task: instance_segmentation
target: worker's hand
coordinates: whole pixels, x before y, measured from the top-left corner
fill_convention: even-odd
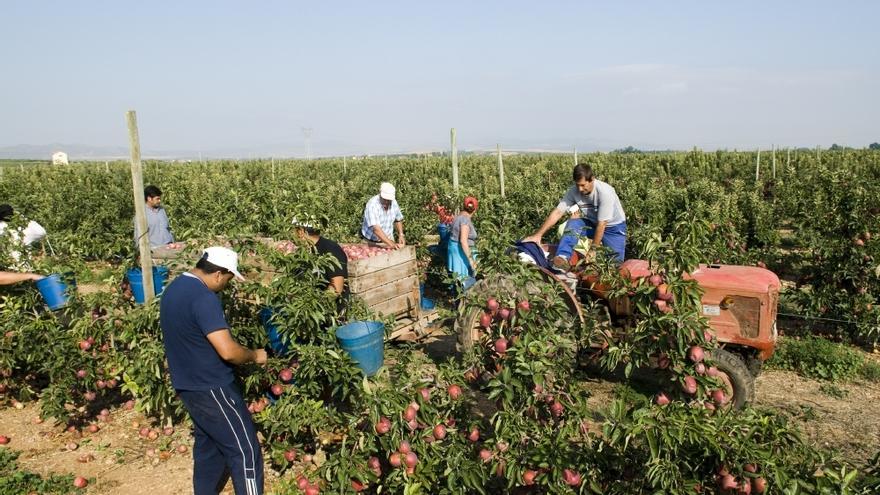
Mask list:
[[[29,273],[29,280],[32,281],[37,281],[41,280],[46,277],[45,276],[40,274],[34,273]]]
[[[268,357],[267,353],[265,349],[255,349],[255,363],[261,365],[266,364]]]
[[[398,243],[402,246],[406,244],[405,237],[403,233],[400,233],[399,237],[399,241]]]
[[[533,242],[539,245],[541,244],[541,236],[537,235],[533,235],[523,238],[521,242]]]
[[[405,245],[405,244],[401,242],[397,242],[399,243],[395,243],[393,246],[394,249],[400,249],[406,246]]]

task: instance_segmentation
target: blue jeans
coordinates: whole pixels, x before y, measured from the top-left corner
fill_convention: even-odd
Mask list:
[[[224,385],[205,391],[177,391],[193,421],[195,441],[193,449],[193,489],[195,495],[217,494],[231,475],[236,495],[259,495],[263,493],[263,463],[260,444],[257,439],[255,426],[244,400],[234,385]]]
[[[595,226],[582,219],[572,219],[567,222],[564,234],[557,247],[556,255],[569,260],[579,237],[589,237],[592,241],[595,231]],[[624,261],[627,231],[626,222],[610,226],[606,225],[602,240],[602,245],[607,247],[615,253],[617,262],[621,263]]]

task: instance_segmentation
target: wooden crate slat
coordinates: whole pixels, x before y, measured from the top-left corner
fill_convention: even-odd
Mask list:
[[[397,316],[397,315],[409,313],[415,310],[419,303],[419,301],[415,299],[414,300],[410,294],[404,294],[371,307],[369,308],[384,316],[392,315]]]
[[[415,246],[405,246],[402,248],[386,252],[372,257],[358,260],[350,260],[348,264],[349,277],[356,277],[397,265],[416,259]]]
[[[380,303],[401,295],[410,295],[414,286],[418,287],[418,278],[415,274],[405,278],[373,288],[355,295],[366,302],[370,306]]]
[[[358,294],[366,292],[374,288],[417,274],[418,266],[415,260],[400,264],[358,276],[350,277],[348,281],[350,290],[354,294]]]

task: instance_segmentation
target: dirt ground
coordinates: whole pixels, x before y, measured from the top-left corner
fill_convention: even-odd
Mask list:
[[[112,410],[110,422],[101,423],[101,430],[94,434],[86,433],[80,438],[48,423],[37,423],[39,405],[31,402],[22,408],[7,407],[0,408],[0,433],[13,439],[7,447],[20,451],[19,464],[21,468],[40,473],[70,473],[95,479],[86,492],[90,494],[153,495],[191,493],[192,460],[191,455],[192,437],[184,427],[179,427],[172,435],[153,440],[141,438],[138,433],[140,428],[148,425],[146,419],[136,411]],[[799,425],[807,439],[824,447],[838,450],[844,458],[858,465],[865,463],[880,449],[880,408],[875,406],[880,400],[880,384],[859,381],[836,385],[840,398],[829,395],[822,382],[807,379],[790,372],[765,370],[757,379],[756,406],[774,409]],[[599,409],[610,402],[622,381],[613,377],[600,377],[591,380],[587,387],[591,393],[590,402]],[[422,347],[427,355],[439,361],[454,351],[454,338],[440,335]],[[267,469],[266,487],[269,494],[278,476]],[[76,450],[70,451],[65,447],[70,441],[78,444]],[[81,463],[80,458],[90,453],[95,459]],[[177,453],[176,448],[181,445],[188,447],[185,453]],[[232,494],[230,483],[223,494]],[[149,449],[159,449],[157,454]]]

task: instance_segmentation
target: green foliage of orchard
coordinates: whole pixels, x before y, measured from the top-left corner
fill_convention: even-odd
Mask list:
[[[622,153],[581,155],[582,161],[594,164],[600,177],[616,187],[629,217],[630,253],[639,252],[655,231],[669,232],[684,210],[713,227],[701,244],[702,261],[747,264],[762,262],[781,274],[801,282],[783,298],[793,311],[856,323],[839,327],[842,336],[873,343],[880,339],[880,272],[877,267],[880,262],[880,153],[874,150],[825,151],[819,156],[798,149],[790,158],[779,155],[774,179],[768,154],[763,153],[759,179],[755,178],[756,154],[747,152],[692,152],[682,153]],[[482,204],[475,222],[484,230],[486,221],[504,222],[514,238],[533,231],[569,184],[571,160],[565,155],[505,156],[507,198],[501,198],[494,156],[463,155],[460,163],[462,191],[453,194],[447,157],[420,157],[383,159],[291,161],[212,162],[207,164],[147,162],[144,181],[160,185],[176,236],[181,239],[262,235],[284,237],[293,211],[307,211],[327,219],[327,236],[342,241],[357,241],[363,205],[384,179],[396,183],[410,241],[435,231],[436,217],[424,207],[435,192],[445,204],[455,206],[464,194],[477,194]],[[125,163],[104,164],[84,163],[66,167],[38,166],[6,169],[0,181],[0,197],[48,228],[54,247],[61,252],[89,258],[114,259],[132,256],[131,223],[133,211],[129,169]]]
[[[838,381],[851,379],[861,374],[866,364],[864,356],[858,351],[848,346],[832,342],[820,337],[809,336],[802,339],[792,338],[782,339],[774,355],[767,364],[773,367],[795,371],[799,374],[811,378],[833,381]]]

